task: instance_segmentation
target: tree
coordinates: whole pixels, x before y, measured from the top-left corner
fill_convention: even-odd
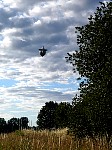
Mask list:
[[[12,132],[16,130],[19,130],[19,118],[10,118],[12,119],[8,120],[7,126],[8,130],[8,132]]]
[[[76,27],[77,31],[75,32],[80,34],[78,35],[77,36],[77,43],[79,46],[79,50],[74,53],[68,57],[71,62],[73,65],[75,70],[79,71],[79,73],[83,78],[83,76],[89,79],[88,81],[93,83],[99,85],[99,89],[102,82],[103,83],[101,88],[103,89],[103,87],[108,87],[108,91],[110,92],[111,91],[112,75],[111,77],[112,65],[112,52],[111,54],[112,48],[112,14],[111,16],[112,10],[112,2],[105,4],[100,2],[101,4],[101,8],[97,7],[97,10],[94,17],[91,15],[89,19],[89,23],[87,25],[80,27]]]
[[[112,133],[112,87],[111,89],[112,81],[112,74],[111,76],[112,68],[112,2],[110,2],[104,3],[100,2],[100,7],[97,7],[96,11],[92,17],[92,15],[88,18],[89,22],[88,24],[81,27],[76,27],[77,39],[77,43],[79,47],[79,50],[77,50],[72,54],[68,53],[68,57],[66,57],[67,61],[69,61],[73,66],[74,71],[78,71],[82,78],[84,78],[83,77],[88,80],[81,82],[80,88],[81,96],[81,104],[85,105],[85,109],[84,113],[88,114],[87,118],[90,118],[94,131],[95,132],[102,135],[103,134],[107,135],[109,140]],[[89,112],[90,110],[91,114]]]
[[[37,117],[37,124],[39,129],[49,129],[56,128],[55,117],[55,111],[58,106],[58,105],[55,101],[55,103],[52,101],[48,102],[47,103],[46,101],[45,106],[42,107]]]
[[[6,127],[6,122],[4,118],[0,118],[0,133],[5,133]]]
[[[70,123],[70,119],[72,107],[70,104],[71,103],[66,102],[63,102],[59,103],[59,104],[55,112],[55,117],[56,123],[58,128],[63,128],[68,127]]]
[[[19,120],[19,128],[22,129],[27,129],[28,127],[28,122],[29,122],[27,117],[21,117]]]

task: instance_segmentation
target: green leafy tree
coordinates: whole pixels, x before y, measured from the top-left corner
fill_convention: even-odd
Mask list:
[[[45,104],[46,105],[42,107],[37,117],[37,124],[39,129],[47,129],[58,128],[56,126],[55,117],[55,113],[56,109],[58,106],[59,105],[55,102],[51,101],[50,102],[46,102]]]
[[[4,133],[6,129],[6,122],[4,118],[0,118],[0,133]]]
[[[97,119],[99,118],[95,115],[99,113],[99,111],[97,111],[98,107],[97,108],[95,102],[97,101],[90,100],[90,97],[89,99],[85,98],[85,99],[82,97],[80,97],[76,95],[73,99],[72,104],[73,108],[72,109],[71,122],[69,127],[71,132],[74,133],[75,136],[79,138],[84,138],[82,137],[88,136],[92,138],[94,138],[96,134],[97,136],[99,132],[99,127],[98,120],[94,120],[97,118]],[[94,105],[95,107],[93,107]],[[98,126],[95,126],[96,125]]]
[[[77,31],[75,32],[80,34],[77,35],[77,43],[80,49],[71,55],[70,53],[67,59],[73,64],[75,70],[79,71],[79,73],[83,78],[83,76],[88,78],[88,80],[91,84],[91,82],[100,86],[101,83],[103,83],[104,88],[107,87],[110,89],[111,82],[109,81],[112,81],[111,71],[112,67],[112,52],[111,54],[112,46],[112,14],[111,16],[112,10],[112,2],[111,2],[106,5],[103,3],[101,3],[101,7],[97,7],[97,10],[94,17],[91,15],[89,19],[89,23],[87,25],[80,27],[76,27]]]
[[[28,127],[28,122],[29,122],[27,117],[21,117],[19,120],[19,128],[22,129],[27,129]]]
[[[19,118],[10,118],[12,119],[8,120],[7,126],[8,130],[8,132],[13,132],[11,131],[19,130]]]
[[[55,112],[55,117],[56,123],[58,128],[61,128],[68,127],[70,123],[70,119],[72,107],[73,106],[69,104],[71,103],[66,102],[63,102],[59,103],[59,104]]]
[[[67,61],[69,61],[73,66],[74,71],[78,71],[82,78],[84,77],[87,80],[81,82],[80,87],[81,98],[80,105],[84,104],[83,105],[83,107],[85,107],[84,111],[81,111],[83,115],[86,114],[87,118],[90,118],[91,122],[88,124],[91,124],[93,129],[95,133],[97,133],[101,135],[103,134],[107,135],[107,136],[109,140],[112,133],[112,87],[111,89],[112,81],[112,48],[112,2],[110,2],[104,3],[100,2],[100,7],[97,7],[96,11],[92,17],[92,15],[88,18],[89,22],[88,24],[81,27],[76,27],[77,39],[77,43],[79,47],[79,50],[77,50],[72,54],[68,53],[68,57],[66,57]]]

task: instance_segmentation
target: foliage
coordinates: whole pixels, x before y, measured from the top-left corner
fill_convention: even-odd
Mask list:
[[[28,118],[26,117],[21,117],[20,119],[18,118],[12,118],[10,119],[6,122],[4,118],[0,118],[0,133],[7,133],[12,132],[17,130],[26,129],[28,128]]]
[[[70,104],[70,103],[65,102],[61,102],[61,104],[60,102],[55,112],[55,117],[56,123],[58,128],[64,128],[69,126],[70,122],[70,118],[71,114],[70,115],[72,107]]]
[[[37,124],[39,129],[49,129],[56,128],[54,129],[59,128],[64,128],[68,126],[69,126],[70,120],[70,114],[72,107],[70,104],[70,103],[63,102],[59,103],[59,104],[55,102],[55,103],[52,101],[45,103],[45,106],[42,107],[37,117]]]
[[[0,133],[4,133],[5,131],[6,126],[6,122],[4,118],[0,118]]]
[[[28,122],[29,122],[27,117],[21,117],[19,120],[20,127],[23,129],[27,129],[28,127]]]
[[[97,7],[97,9],[94,17],[91,15],[89,19],[89,23],[87,25],[80,27],[76,27],[77,31],[79,34],[77,37],[77,43],[79,47],[79,51],[77,51],[70,56],[72,60],[72,64],[74,65],[81,75],[86,77],[93,82],[97,82],[96,81],[100,83],[103,80],[110,80],[112,79],[111,72],[110,72],[112,67],[111,66],[112,56],[111,52],[112,46],[112,14],[111,16],[112,10],[112,2],[111,2],[106,5],[103,3],[101,3],[101,8]]]
[[[69,61],[73,66],[74,71],[78,71],[81,76],[81,77],[86,79],[86,81],[83,80],[80,85],[80,92],[81,94],[79,98],[74,98],[75,101],[74,106],[74,122],[72,122],[72,128],[76,131],[80,138],[82,136],[90,135],[92,136],[97,134],[101,136],[105,134],[108,138],[109,140],[112,133],[112,87],[111,89],[112,81],[112,74],[111,76],[112,68],[112,2],[110,2],[104,3],[100,2],[100,7],[97,7],[96,11],[92,17],[92,15],[88,18],[89,22],[88,24],[81,27],[76,27],[77,39],[77,43],[79,47],[79,50],[77,50],[72,54],[68,53],[68,57],[66,57],[67,61]]]
[[[10,118],[12,119],[8,120],[8,130],[11,132],[19,129],[19,119],[17,118]]]
[[[58,106],[58,105],[55,101],[55,103],[52,101],[48,102],[47,103],[46,101],[45,106],[42,107],[37,117],[37,124],[39,129],[50,129],[55,127],[56,129],[57,127],[56,128],[55,117],[55,111]]]

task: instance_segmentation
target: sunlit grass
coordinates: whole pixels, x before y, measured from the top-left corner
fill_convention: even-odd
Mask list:
[[[67,129],[61,129],[63,130],[58,130],[50,131],[46,130],[42,131],[35,131],[29,130],[17,131],[13,133],[7,134],[1,134],[0,137],[0,150],[108,150],[107,145],[106,139],[105,138],[101,139],[96,139],[94,140],[89,138],[81,139],[82,140],[74,139],[72,136],[68,135],[67,134]]]

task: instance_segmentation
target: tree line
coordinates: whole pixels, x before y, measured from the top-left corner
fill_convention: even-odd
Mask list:
[[[37,125],[42,129],[56,127],[54,128],[63,127],[68,127],[70,131],[74,134],[75,137],[82,138],[88,136],[92,138],[106,136],[107,141],[109,142],[111,138],[112,134],[112,2],[100,2],[100,4],[97,8],[95,13],[88,18],[88,24],[84,25],[80,27],[76,27],[77,40],[77,44],[79,48],[72,53],[67,53],[66,61],[72,64],[74,73],[78,71],[80,76],[77,80],[81,81],[80,82],[79,90],[81,95],[76,95],[73,99],[71,105],[67,103],[61,103],[59,104],[51,102],[45,104],[45,106],[41,109],[39,114],[37,118]]]
[[[27,117],[21,117],[20,119],[18,118],[12,118],[6,122],[7,121],[3,118],[0,118],[0,133],[7,133],[14,132],[16,130],[27,129],[28,127],[28,122],[29,122]]]

